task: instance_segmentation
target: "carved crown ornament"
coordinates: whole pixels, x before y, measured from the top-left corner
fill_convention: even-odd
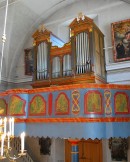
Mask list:
[[[93,24],[93,20],[90,18],[86,16],[81,13],[79,13],[77,18],[75,18],[69,26],[71,30],[71,36],[73,36],[78,33],[86,30],[89,32],[92,32]]]
[[[36,30],[36,32],[31,36],[34,38],[33,42],[33,46],[39,45],[41,42],[45,41],[50,42],[50,36],[52,32],[46,29],[44,25],[40,25],[38,30]]]

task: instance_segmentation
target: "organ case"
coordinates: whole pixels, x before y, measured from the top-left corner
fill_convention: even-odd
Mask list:
[[[34,80],[32,86],[34,88],[50,86],[59,85],[71,84],[80,83],[106,83],[105,68],[105,58],[103,49],[104,47],[104,36],[97,26],[95,24],[92,19],[85,16],[79,18],[75,18],[69,26],[70,30],[70,41],[61,47],[55,46],[52,45],[51,38],[52,33],[46,29],[41,31],[37,30],[33,35],[34,41],[35,56],[34,57],[34,77],[33,75]]]

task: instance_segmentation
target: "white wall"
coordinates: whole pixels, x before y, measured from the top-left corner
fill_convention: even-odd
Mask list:
[[[126,84],[130,84],[130,67],[130,63],[129,61],[125,61],[122,63],[114,63],[113,55],[112,38],[111,27],[111,23],[116,22],[122,20],[128,19],[130,14],[130,5],[126,3],[119,1],[104,1],[100,0],[100,3],[94,0],[90,1],[92,2],[87,2],[83,0],[81,0],[81,1],[69,6],[65,7],[65,8],[58,11],[45,21],[45,24],[49,27],[55,25],[62,24],[67,21],[77,16],[79,11],[81,11],[87,15],[97,15],[94,20],[96,21],[94,21],[104,34],[105,46],[106,69],[107,73],[107,82],[109,83]],[[66,37],[67,27],[66,30],[61,26],[59,27],[61,28],[56,28],[61,31],[58,36],[62,36],[62,40],[64,36],[65,37]],[[55,33],[55,28],[52,28],[52,32],[54,31]],[[51,25],[51,21],[53,22]],[[115,68],[111,68],[111,66],[113,67]]]
[[[57,28],[58,26],[58,25],[62,24],[66,21],[71,19],[77,17],[77,16],[79,12],[83,12],[86,15],[98,15],[96,18],[96,23],[103,33],[105,37],[105,48],[110,47],[112,46],[111,29],[111,23],[116,22],[122,20],[128,19],[130,14],[130,5],[126,3],[114,0],[112,1],[107,1],[101,0],[99,1],[91,0],[91,2],[87,2],[83,0],[80,0],[80,2],[76,2],[76,3],[59,10],[44,22],[48,29],[49,28],[53,25],[52,32],[56,33],[55,32],[54,23]],[[113,62],[114,62],[113,57],[113,50],[108,49],[104,52],[106,52],[106,62],[107,64]],[[62,36],[63,38],[66,34],[66,32],[64,30]]]

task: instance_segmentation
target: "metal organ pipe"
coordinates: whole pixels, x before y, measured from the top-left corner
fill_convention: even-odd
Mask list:
[[[81,33],[82,39],[82,58],[81,62],[82,66],[81,64],[82,69],[82,73],[84,73],[84,54],[85,56],[84,49],[84,33]]]
[[[37,56],[37,71],[36,76],[37,74],[37,81],[39,78],[39,72],[38,74],[39,66],[39,53],[38,55],[39,51],[39,47],[38,45]]]
[[[78,74],[78,39],[76,35],[76,74]]]
[[[86,51],[86,47],[85,49],[86,45],[86,39],[85,32],[83,33],[84,35],[84,39],[82,40],[84,40],[83,44],[84,48],[84,64],[83,62],[84,68],[84,74],[86,71],[86,55],[87,57]]]
[[[42,79],[46,79],[47,77],[47,46],[46,42],[41,42],[43,43],[39,44],[38,48],[37,59],[37,78],[38,80]]]
[[[41,65],[40,62],[40,46],[38,46],[37,61],[37,77],[38,81],[40,78],[40,73],[39,73]]]
[[[44,67],[44,43],[42,43],[40,44],[41,48],[41,67],[40,72],[41,78],[39,79],[44,79],[44,75],[43,71]]]
[[[86,61],[85,61],[86,73],[88,70],[88,61],[87,63],[88,59],[88,53],[89,55],[88,51],[89,53],[88,48],[88,37],[87,33],[83,33],[85,34],[85,51]]]
[[[88,42],[89,39],[87,39],[87,52],[86,50],[87,54],[86,57],[87,55],[87,71],[91,70],[90,69],[90,59],[89,46],[89,40]],[[88,38],[88,34],[87,37]],[[86,34],[87,34],[87,33],[86,32]]]
[[[60,58],[59,57],[55,57],[53,58],[52,67],[52,77],[55,78],[59,77],[60,71]]]
[[[68,76],[71,75],[72,71],[71,66],[71,56],[69,55],[67,55],[68,68]]]
[[[79,71],[79,75],[81,72],[81,56],[82,58],[81,53],[82,53],[81,50],[82,49],[81,46],[82,46],[81,39],[81,34],[79,34],[79,41],[80,43],[79,50],[80,48],[79,53],[79,61],[80,59],[79,64],[79,68],[80,66]]]
[[[44,69],[44,78],[47,79],[47,45],[48,44],[44,43],[44,51],[45,55],[44,56],[45,62],[44,66],[45,64]]]
[[[63,76],[66,76],[66,54],[63,58]]]
[[[87,70],[90,70],[90,67],[88,67],[90,63],[89,56],[89,43],[88,34],[85,32],[83,32],[79,34],[76,36],[76,62],[77,60],[76,67],[76,73],[79,74],[85,73]]]
[[[63,59],[63,76],[70,76],[71,74],[71,56],[68,54],[64,56]]]

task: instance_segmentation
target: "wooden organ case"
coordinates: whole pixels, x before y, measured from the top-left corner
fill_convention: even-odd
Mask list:
[[[75,18],[69,26],[70,30],[70,42],[66,43],[61,47],[56,46],[52,46],[52,42],[50,41],[52,33],[46,29],[42,31],[37,30],[33,35],[34,41],[34,73],[32,87],[35,88],[53,86],[57,85],[61,85],[81,83],[106,83],[105,68],[105,58],[103,49],[104,45],[104,36],[97,26],[94,24],[93,20],[85,16],[79,18]]]

